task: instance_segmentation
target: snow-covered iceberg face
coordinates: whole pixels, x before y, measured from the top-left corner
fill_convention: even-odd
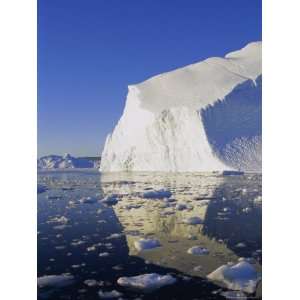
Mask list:
[[[250,44],[238,51],[230,53],[223,58],[213,58],[170,72],[156,76],[142,83],[130,86],[125,108],[122,116],[114,130],[107,138],[102,155],[100,171],[208,171],[238,168],[244,164],[231,163],[234,159],[225,159],[223,152],[210,144],[216,139],[214,132],[222,127],[222,116],[217,120],[218,128],[213,126],[216,122],[215,117],[209,118],[204,112],[210,105],[214,111],[214,104],[227,98],[230,106],[222,109],[226,112],[226,121],[228,117],[228,112],[232,111],[232,115],[243,115],[245,111],[249,111],[248,96],[260,95],[261,87],[255,80],[261,75],[261,42]],[[244,117],[234,117],[239,122],[230,124],[236,127],[243,127],[244,122],[250,118]],[[225,122],[222,135],[232,135],[232,128]],[[254,105],[250,110],[250,114],[254,114],[258,111]],[[234,138],[244,137],[239,135],[228,140],[227,149]],[[252,122],[257,122],[257,118],[251,117]],[[246,156],[239,157],[239,161],[243,160]],[[254,94],[252,89],[258,90]],[[260,131],[254,134],[260,135]],[[212,139],[207,135],[213,135]],[[245,100],[245,107],[242,105]],[[234,101],[229,101],[232,97]]]

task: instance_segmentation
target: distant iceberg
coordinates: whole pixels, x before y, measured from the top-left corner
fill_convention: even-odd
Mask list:
[[[261,42],[253,42],[240,50],[227,54],[224,58],[214,57],[205,60],[176,70],[155,76],[141,83],[129,86],[126,103],[123,114],[112,133],[108,135],[102,154],[100,170],[104,172],[119,171],[156,171],[177,172],[239,170],[244,171],[261,171],[261,163]]]
[[[65,169],[84,168],[98,168],[99,166],[99,160],[92,160],[84,158],[76,158],[70,155],[70,154],[66,154],[62,156],[56,155],[52,155],[44,156],[38,159],[37,162],[38,169]]]

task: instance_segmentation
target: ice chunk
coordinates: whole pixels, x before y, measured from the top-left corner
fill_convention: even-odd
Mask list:
[[[105,239],[109,239],[107,240],[111,239],[116,239],[121,237],[124,235],[121,233],[114,233],[112,234]]]
[[[98,296],[103,299],[119,298],[120,297],[123,295],[122,293],[117,291],[118,290],[114,290],[107,292],[105,292],[101,290],[98,292]]]
[[[161,246],[159,241],[155,239],[141,239],[139,240],[134,242],[134,245],[136,249],[140,251],[145,250],[147,250],[159,247]]]
[[[234,246],[237,248],[245,248],[246,246],[246,244],[242,242],[239,243]]]
[[[99,257],[105,257],[109,256],[109,253],[107,252],[101,252],[103,253],[99,253]]]
[[[262,196],[258,196],[253,200],[254,204],[259,205],[263,204],[262,203]]]
[[[55,217],[51,219],[48,221],[46,222],[49,223],[54,223],[67,224],[69,220],[64,216],[60,216],[62,217]]]
[[[113,205],[117,204],[117,203],[119,200],[118,195],[114,194],[110,195],[109,195],[102,199],[101,202],[106,204],[109,205]]]
[[[37,283],[38,287],[42,288],[46,287],[57,288],[65,287],[66,286],[71,285],[75,282],[74,277],[73,275],[67,274],[63,274],[59,275],[47,275],[39,277],[38,276]]]
[[[90,287],[98,286],[98,281],[94,279],[88,279],[84,281],[84,284]]]
[[[242,292],[238,291],[226,291],[221,293],[222,296],[229,300],[246,300],[248,299],[246,295]]]
[[[241,261],[234,265],[229,264],[223,265],[208,275],[207,278],[213,281],[219,282],[225,285],[229,289],[242,291],[248,293],[254,293],[256,289],[257,284],[260,279],[255,269],[252,265],[245,261]]]
[[[162,287],[168,285],[173,284],[176,282],[176,278],[170,275],[160,275],[156,273],[152,273],[148,274],[144,274],[136,276],[130,277],[120,277],[117,281],[118,284],[122,286],[140,290],[151,291]]]
[[[98,200],[97,198],[93,197],[83,197],[78,201],[81,203],[92,204],[97,202]]]
[[[194,246],[190,248],[187,251],[187,253],[200,256],[203,255],[207,255],[209,254],[209,250],[206,248],[199,246]]]

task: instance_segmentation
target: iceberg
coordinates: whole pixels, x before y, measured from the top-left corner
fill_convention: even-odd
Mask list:
[[[83,158],[76,158],[67,153],[62,156],[56,155],[52,155],[44,156],[38,159],[37,161],[37,165],[38,169],[64,169],[85,168],[93,168],[98,167],[99,163]]]
[[[223,58],[215,57],[169,72],[158,75],[136,85],[130,85],[123,114],[117,124],[112,133],[107,136],[101,158],[100,171],[104,172],[121,171],[152,171],[175,172],[212,171],[236,170],[251,171],[260,171],[261,165],[261,42],[253,42],[240,50],[229,53]]]
[[[230,264],[224,265],[220,267],[208,275],[207,278],[213,281],[219,282],[225,285],[228,289],[241,291],[248,293],[255,293],[257,284],[260,280],[258,274],[254,267],[249,263],[245,261],[241,261],[236,264]]]

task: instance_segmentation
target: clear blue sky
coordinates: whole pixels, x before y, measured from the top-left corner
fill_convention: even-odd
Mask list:
[[[261,0],[51,0],[38,0],[38,155],[71,153],[77,156],[100,154],[106,135],[112,130],[122,113],[125,102],[128,85],[140,82],[154,75],[180,67],[213,56],[224,56],[227,52],[241,48],[249,42],[261,40]]]

